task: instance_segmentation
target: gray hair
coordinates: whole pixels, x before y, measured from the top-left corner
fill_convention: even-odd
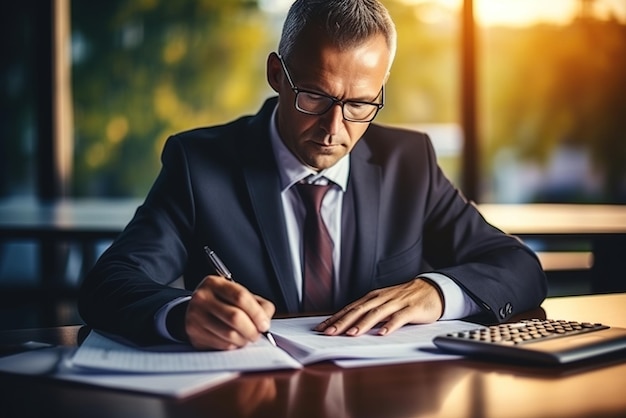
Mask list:
[[[378,0],[296,0],[289,9],[283,28],[278,50],[279,54],[287,60],[292,55],[301,34],[307,27],[315,26],[329,37],[335,45],[341,48],[349,48],[360,44],[375,34],[383,34],[390,52],[390,67],[394,58],[397,46],[397,35],[395,26],[386,8]]]

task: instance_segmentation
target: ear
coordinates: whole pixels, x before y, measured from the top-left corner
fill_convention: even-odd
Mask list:
[[[284,75],[283,72],[278,55],[274,52],[271,52],[268,57],[266,67],[266,72],[267,80],[272,89],[278,93],[280,93]]]

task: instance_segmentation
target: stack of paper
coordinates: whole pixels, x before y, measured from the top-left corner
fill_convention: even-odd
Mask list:
[[[282,369],[295,369],[303,367],[284,351],[275,347],[263,338],[241,349],[225,351],[195,351],[184,345],[143,348],[138,348],[118,342],[92,331],[78,350],[72,360],[74,366],[90,369],[109,370],[140,373],[161,373],[211,371],[234,371],[241,372]]]
[[[230,371],[226,372],[162,373],[131,373],[106,370],[90,370],[77,367],[72,364],[72,358],[76,350],[68,347],[51,347],[22,353],[0,358],[0,372],[15,374],[39,376],[120,390],[144,393],[170,397],[185,397],[205,390],[237,377],[239,373]]]
[[[360,337],[338,336],[326,336],[312,330],[326,317],[303,317],[272,320],[271,329],[279,347],[275,347],[263,338],[241,349],[226,351],[197,351],[186,345],[141,347],[92,331],[75,353],[59,347],[39,349],[0,359],[0,371],[25,374],[37,374],[98,385],[175,396],[183,396],[221,383],[243,372],[285,369],[298,369],[305,365],[321,361],[332,361],[343,367],[352,367],[418,361],[446,359],[459,357],[439,353],[432,341],[438,335],[472,328],[477,325],[461,321],[443,321],[425,325],[408,325],[386,336],[378,336],[375,329]]]
[[[441,321],[430,324],[412,325],[407,325],[386,336],[377,336],[377,329],[373,329],[366,334],[356,337],[344,336],[328,336],[311,331],[315,326],[325,319],[325,317],[300,317],[302,318],[278,319],[272,321],[272,332],[279,346],[288,352],[302,364],[309,364],[326,360],[330,360],[342,367],[349,367],[421,361],[426,361],[459,358],[460,356],[444,354],[437,349],[433,342],[435,336],[477,327],[478,325],[462,321]]]

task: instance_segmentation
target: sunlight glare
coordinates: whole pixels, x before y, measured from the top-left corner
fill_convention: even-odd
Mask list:
[[[579,12],[580,2],[575,0],[473,0],[476,22],[482,26],[511,26],[520,27],[533,25],[539,23],[568,24]],[[594,13],[604,18],[612,11],[622,21],[626,15],[626,0],[596,0],[594,6]],[[464,0],[394,0],[413,5],[428,3],[436,3],[450,10],[460,10]]]
[[[578,10],[578,2],[574,0],[552,0],[548,1],[540,0],[479,0],[475,2],[475,12],[478,23],[484,26],[498,25],[515,26],[525,26],[540,23],[548,23],[565,24],[570,22],[575,16]]]

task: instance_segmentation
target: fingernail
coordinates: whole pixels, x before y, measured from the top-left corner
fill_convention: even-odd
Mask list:
[[[388,329],[385,327],[384,327],[379,330],[378,335],[384,336],[385,335],[388,333]]]
[[[334,326],[330,326],[324,330],[324,334],[327,335],[333,335],[337,332],[337,328]]]
[[[356,335],[359,331],[358,327],[352,327],[345,333],[348,335],[352,336]]]

